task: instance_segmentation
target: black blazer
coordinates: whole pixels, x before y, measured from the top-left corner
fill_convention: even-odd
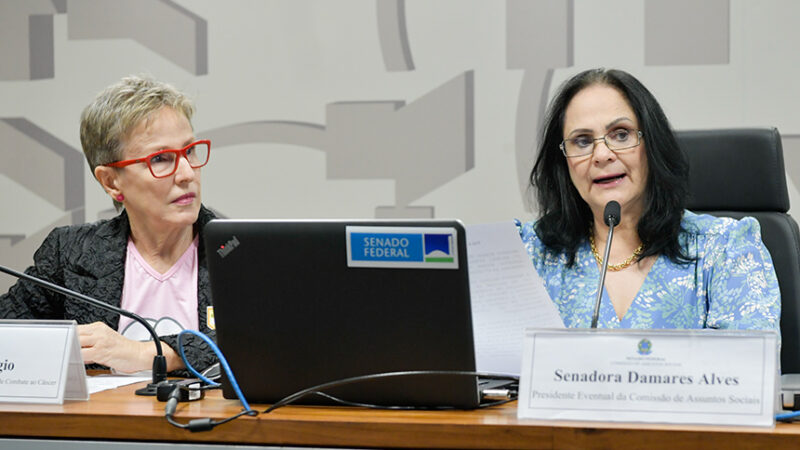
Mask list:
[[[130,230],[127,213],[124,211],[116,217],[87,224],[58,227],[51,231],[34,255],[34,265],[26,269],[25,273],[120,307],[125,270],[126,249]],[[15,319],[73,319],[83,325],[101,320],[114,330],[118,329],[119,315],[45,289],[25,280],[20,280],[0,297],[0,318]],[[198,314],[200,331],[215,340],[215,332],[207,327],[207,308],[212,304],[202,231],[205,224],[216,216],[202,205],[195,226],[199,234],[198,263]],[[194,368],[202,370],[216,361],[216,357],[205,342],[193,335],[187,335],[182,339],[185,355]],[[161,336],[162,341],[178,352],[177,335]]]

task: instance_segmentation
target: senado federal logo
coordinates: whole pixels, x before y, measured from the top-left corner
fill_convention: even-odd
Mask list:
[[[454,261],[453,250],[454,246],[453,237],[451,234],[443,234],[427,233],[423,235],[424,244],[423,249],[425,262],[441,263]]]
[[[451,227],[377,227],[347,226],[346,233],[349,267],[419,268],[431,268],[458,269],[457,230]]]

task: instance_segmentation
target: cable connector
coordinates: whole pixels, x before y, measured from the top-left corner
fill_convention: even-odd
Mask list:
[[[199,419],[195,419],[188,421],[187,428],[192,432],[208,431],[212,429],[217,424],[210,418],[203,418]]]
[[[197,379],[185,379],[183,380],[172,380],[160,383],[157,387],[157,399],[160,401],[167,401],[173,396],[173,392],[177,391],[176,398],[178,402],[183,402],[201,400],[204,396],[204,391],[200,389],[202,383]]]
[[[513,398],[516,394],[516,391],[509,389],[486,389],[482,391],[482,398],[486,400],[504,400]]]

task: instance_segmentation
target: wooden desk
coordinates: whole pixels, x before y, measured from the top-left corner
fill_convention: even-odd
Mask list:
[[[89,402],[69,402],[63,405],[28,405],[0,404],[0,436],[141,441],[364,447],[451,448],[520,448],[543,449],[638,448],[658,449],[727,448],[768,449],[797,447],[800,442],[800,424],[780,424],[774,429],[596,423],[581,423],[522,421],[516,419],[516,404],[476,411],[437,412],[418,411],[410,412],[378,411],[350,408],[304,407],[285,407],[267,415],[240,418],[207,432],[193,433],[170,426],[163,417],[164,404],[150,397],[138,397],[132,393],[139,384],[94,394]],[[203,401],[180,404],[176,418],[181,422],[203,417],[224,418],[241,410],[236,401],[222,399],[220,391],[213,391]]]

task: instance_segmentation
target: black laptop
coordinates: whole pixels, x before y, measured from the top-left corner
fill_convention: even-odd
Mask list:
[[[218,343],[248,401],[270,404],[298,391],[324,383],[363,375],[404,371],[475,371],[475,363],[464,225],[455,220],[327,220],[305,221],[262,220],[214,220],[205,227],[205,239]],[[474,376],[428,375],[365,381],[324,391],[347,402],[383,405],[472,408],[480,404],[479,382]],[[311,395],[301,402],[318,404],[331,403],[326,397]],[[224,397],[236,398],[228,380],[223,378]]]

